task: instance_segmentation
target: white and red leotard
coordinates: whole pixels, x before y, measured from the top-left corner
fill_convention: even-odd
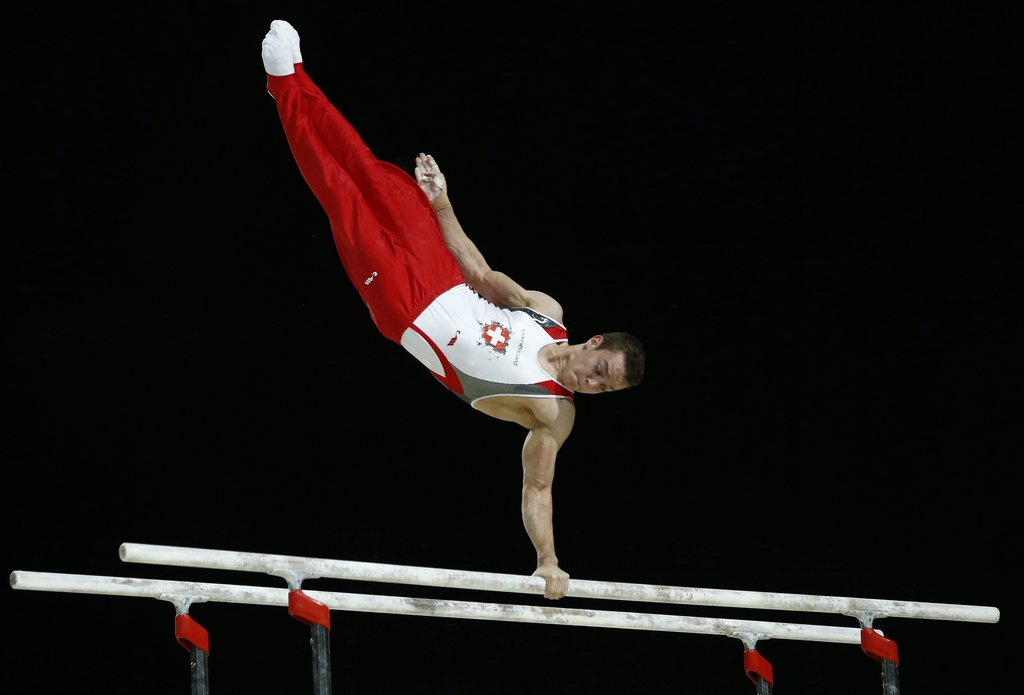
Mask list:
[[[553,319],[528,308],[504,308],[487,301],[465,284],[460,284],[439,296],[415,320],[402,339],[403,346],[429,368],[434,375],[451,390],[471,404],[488,397],[508,395],[544,398],[560,397],[571,398],[573,393],[545,372],[540,365],[538,354],[547,345],[567,342],[566,328]]]

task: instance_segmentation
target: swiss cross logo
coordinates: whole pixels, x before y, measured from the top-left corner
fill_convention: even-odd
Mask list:
[[[510,334],[509,330],[499,323],[490,323],[482,326],[481,338],[483,344],[491,348],[497,352],[504,354],[508,345]]]

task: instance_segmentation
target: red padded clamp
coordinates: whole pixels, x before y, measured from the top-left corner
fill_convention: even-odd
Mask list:
[[[771,685],[773,685],[772,665],[754,649],[749,649],[744,651],[744,669],[749,678],[757,685],[757,680],[755,676],[759,676]]]
[[[888,660],[898,665],[898,650],[895,642],[886,638],[871,628],[862,628],[861,633],[861,641],[862,651],[877,661]]]
[[[175,636],[178,642],[187,650],[191,652],[193,647],[201,649],[204,652],[209,653],[209,644],[208,631],[200,625],[187,614],[179,614],[175,616]]]
[[[309,625],[321,625],[330,631],[330,610],[328,606],[313,599],[300,590],[291,590],[289,594],[288,609],[291,616]]]

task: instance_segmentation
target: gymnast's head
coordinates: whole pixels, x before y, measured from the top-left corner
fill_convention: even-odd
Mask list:
[[[575,392],[593,394],[620,391],[639,385],[643,380],[645,368],[645,350],[639,339],[626,332],[610,332],[591,337],[570,357],[562,374],[565,384]]]

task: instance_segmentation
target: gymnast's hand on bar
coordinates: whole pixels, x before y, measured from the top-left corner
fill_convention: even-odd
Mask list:
[[[445,178],[433,157],[421,152],[416,158],[415,177],[418,184],[428,197],[435,211],[437,211],[450,206]]]
[[[568,592],[569,575],[564,571],[559,568],[557,564],[541,564],[534,572],[532,576],[539,576],[544,578],[546,582],[544,597],[549,599],[556,600],[564,596]]]

